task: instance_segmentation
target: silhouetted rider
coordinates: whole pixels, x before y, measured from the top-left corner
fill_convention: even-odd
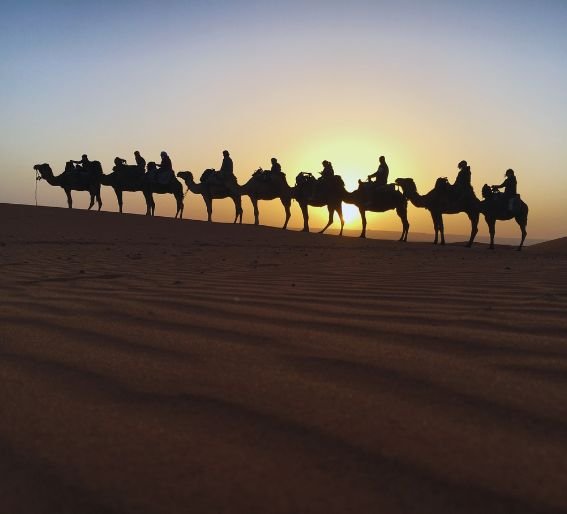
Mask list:
[[[145,159],[141,156],[139,151],[135,151],[134,153],[136,164],[141,170],[145,170],[146,164],[146,163]]]
[[[329,161],[325,160],[322,162],[323,168],[324,169],[320,172],[321,178],[321,179],[326,180],[328,180],[334,176],[334,170],[331,162]]]
[[[89,167],[91,163],[88,158],[86,154],[83,154],[81,158],[82,159],[78,161],[74,160],[68,161],[72,163],[80,166],[75,167],[76,171],[89,171]]]
[[[505,173],[506,178],[502,184],[498,185],[493,185],[492,188],[493,190],[497,190],[504,187],[504,191],[501,197],[508,200],[508,210],[513,210],[514,204],[514,200],[517,195],[517,180],[514,172],[512,169],[508,169]]]
[[[222,151],[223,156],[223,160],[219,172],[220,177],[224,180],[228,179],[232,179],[234,177],[233,166],[233,162],[228,151],[226,150]]]
[[[468,166],[467,161],[464,160],[459,162],[458,166],[459,170],[455,181],[454,186],[461,191],[463,191],[468,188],[469,190],[471,187],[471,173],[470,166]]]
[[[121,167],[126,165],[127,164],[126,160],[119,157],[116,157],[114,160],[114,165],[113,171],[116,171],[120,169]]]
[[[372,181],[372,178],[375,178],[375,183],[377,187],[385,187],[388,182],[389,168],[385,160],[385,156],[379,156],[379,166],[376,172],[368,176],[369,181]]]
[[[271,173],[278,173],[283,174],[281,167],[282,166],[278,163],[276,158],[271,158],[271,165],[272,163],[271,169]]]
[[[159,168],[159,171],[168,171],[172,173],[173,173],[172,164],[171,160],[167,153],[164,151],[160,152],[161,162],[157,167]]]

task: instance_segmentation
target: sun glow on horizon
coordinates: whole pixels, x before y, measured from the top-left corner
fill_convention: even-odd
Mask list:
[[[345,222],[345,226],[349,226],[348,228],[352,228],[350,225],[359,220],[360,214],[358,209],[355,205],[343,203],[342,212],[343,210],[343,217]]]

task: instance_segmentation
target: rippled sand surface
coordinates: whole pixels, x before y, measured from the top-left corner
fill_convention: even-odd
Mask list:
[[[421,513],[566,512],[567,501],[567,239],[532,246],[519,253],[502,246],[491,252],[482,245],[471,248],[324,236],[269,228],[0,204],[0,406],[0,511],[8,513]]]

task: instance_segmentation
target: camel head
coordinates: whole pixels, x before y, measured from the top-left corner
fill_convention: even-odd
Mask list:
[[[41,164],[38,164],[34,165],[33,169],[37,172],[43,177],[44,176],[48,176],[53,175],[52,169],[51,168],[49,164],[45,163]]]
[[[417,193],[417,188],[415,183],[412,178],[398,178],[394,181],[396,185],[400,186],[405,196]]]
[[[185,183],[189,183],[194,182],[193,176],[192,172],[188,171],[181,171],[177,173],[177,177],[178,177],[184,181]]]

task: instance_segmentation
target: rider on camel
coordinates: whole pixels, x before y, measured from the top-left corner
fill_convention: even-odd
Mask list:
[[[323,169],[320,173],[320,176],[321,174],[320,180],[325,181],[331,179],[334,175],[334,170],[331,162],[326,160],[322,161]]]
[[[508,200],[508,210],[512,211],[514,207],[514,201],[517,195],[517,180],[514,172],[512,169],[508,169],[505,173],[506,178],[502,184],[498,185],[493,185],[492,189],[496,191],[501,188],[504,188],[504,192],[502,194],[502,198]]]
[[[271,174],[278,174],[278,173],[283,175],[282,168],[281,170],[281,166],[278,162],[277,159],[273,157],[272,159],[271,157],[271,163],[272,165],[270,170]]]
[[[90,171],[89,168],[91,164],[91,160],[90,162],[86,154],[82,154],[81,160],[77,161],[78,160],[72,160],[68,162],[70,162],[77,165],[79,165],[75,167],[75,171],[83,171],[87,172]]]
[[[135,151],[134,153],[136,164],[141,170],[141,171],[145,171],[146,163],[145,159],[141,156],[139,151]]]
[[[389,168],[385,160],[385,156],[379,156],[379,166],[376,172],[368,176],[369,181],[372,182],[372,178],[376,178],[374,182],[376,186],[376,189],[382,189],[386,187],[388,182]]]
[[[459,170],[453,187],[461,192],[463,192],[468,189],[472,189],[471,182],[471,174],[470,165],[469,167],[466,160],[461,160],[458,165]]]
[[[230,181],[234,180],[233,162],[228,151],[225,150],[222,152],[223,156],[223,160],[220,169],[218,173],[220,178],[223,182]]]
[[[115,166],[113,167],[113,171],[118,171],[121,167],[126,165],[127,163],[127,161],[126,160],[119,157],[115,157],[114,162]]]
[[[155,165],[159,168],[158,174],[164,174],[170,178],[170,180],[174,178],[174,174],[171,160],[167,153],[163,150],[160,154],[161,158],[161,162],[159,165]]]

